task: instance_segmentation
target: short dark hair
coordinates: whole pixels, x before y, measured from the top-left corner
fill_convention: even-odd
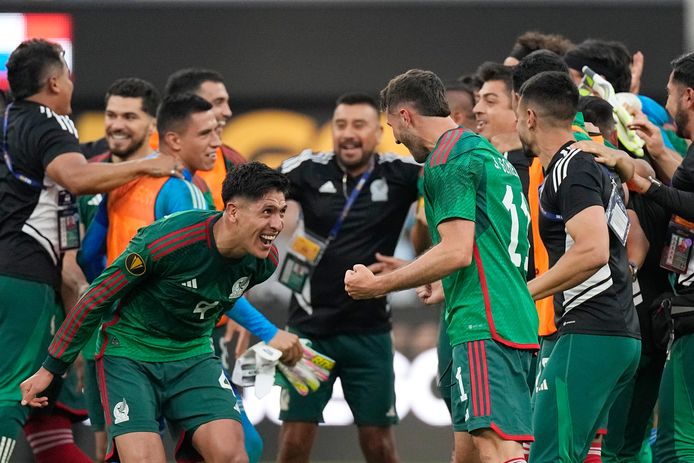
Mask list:
[[[672,70],[672,79],[677,82],[686,86],[694,89],[694,52],[690,52],[675,59],[671,62]]]
[[[526,56],[535,51],[543,49],[551,51],[561,56],[576,46],[570,40],[558,34],[545,34],[535,31],[528,31],[518,37],[511,51],[509,56],[521,60]]]
[[[7,75],[10,89],[14,99],[21,100],[38,93],[52,69],[58,68],[62,69],[64,65],[63,61],[64,49],[58,44],[42,39],[31,39],[23,42],[13,51],[7,62]]]
[[[267,193],[275,190],[287,194],[290,186],[289,178],[285,175],[276,170],[272,169],[266,165],[256,161],[241,164],[229,170],[224,180],[222,188],[222,198],[225,205],[232,199],[236,197],[241,197],[252,200],[256,200],[261,199]]]
[[[464,85],[469,86],[473,93],[478,92],[481,87],[483,83],[479,77],[475,72],[470,74],[465,74],[458,77],[456,81]]]
[[[180,126],[193,114],[207,111],[212,109],[212,105],[206,100],[192,93],[184,93],[166,96],[162,101],[157,112],[157,130],[161,138],[166,132],[180,130]]]
[[[436,74],[430,71],[418,69],[412,69],[391,79],[385,88],[380,92],[381,106],[383,110],[394,107],[402,103],[410,103],[421,115],[431,117],[446,117],[450,115],[450,111],[445,94],[444,84]]]
[[[605,77],[605,79],[611,83],[616,92],[626,92],[630,91],[631,81],[631,55],[625,45],[620,42],[614,41],[607,41],[595,39],[587,39],[572,50],[566,53],[564,59],[569,67],[582,73],[583,66],[589,66],[592,70]]]
[[[560,56],[553,52],[548,50],[538,50],[529,54],[521,60],[518,65],[514,67],[512,72],[513,82],[513,91],[517,93],[525,82],[533,76],[546,71],[557,71],[569,74],[569,70],[567,66]]]
[[[376,99],[369,95],[364,93],[350,93],[341,95],[336,101],[335,106],[343,104],[349,105],[364,104],[368,105],[372,107],[379,113],[380,109]]]
[[[495,81],[503,81],[508,90],[509,96],[513,88],[512,77],[512,68],[499,63],[491,62],[486,62],[478,67],[477,74],[482,82]]]
[[[118,96],[128,98],[142,98],[142,110],[153,117],[156,117],[158,107],[160,98],[157,90],[150,82],[134,77],[122,78],[115,81],[108,89],[105,95],[105,103],[107,104],[110,96]]]
[[[570,121],[574,119],[577,111],[579,96],[578,90],[576,86],[569,76],[565,73],[554,71],[547,71],[539,74],[531,78],[523,84],[520,90],[520,97],[526,105],[531,103],[539,106],[543,111],[542,115],[550,118],[556,121]]]
[[[182,93],[196,93],[204,82],[210,81],[224,84],[224,80],[222,76],[219,72],[212,70],[200,68],[186,68],[175,72],[170,75],[165,86],[164,94],[165,96]]]
[[[582,96],[579,100],[577,110],[581,112],[585,121],[596,125],[604,135],[606,133],[606,129],[614,130],[615,124],[612,105],[604,99],[594,96]]]

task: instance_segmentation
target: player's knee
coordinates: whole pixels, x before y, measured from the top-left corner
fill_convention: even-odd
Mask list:
[[[368,461],[377,461],[388,462],[397,460],[396,456],[394,440],[390,427],[378,428],[369,427],[371,428],[360,428],[359,433],[360,446],[364,455]]]
[[[224,445],[225,446],[215,446],[215,448],[209,449],[208,456],[205,461],[209,463],[249,463],[249,460],[245,450]]]

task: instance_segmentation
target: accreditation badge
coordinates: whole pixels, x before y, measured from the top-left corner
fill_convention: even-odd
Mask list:
[[[76,197],[66,190],[62,190],[58,194],[57,226],[58,230],[59,246],[60,251],[66,251],[80,248],[80,222],[79,213],[76,202]]]
[[[626,207],[618,191],[618,187],[614,184],[612,190],[610,197],[606,214],[607,223],[609,227],[618,238],[624,247],[626,246],[627,238],[630,227],[630,223]]]
[[[302,230],[297,230],[293,237],[279,275],[279,281],[290,289],[296,293],[301,293],[306,283],[313,273],[327,245],[326,241]]]
[[[660,265],[661,267],[678,274],[683,274],[687,272],[691,256],[692,246],[694,242],[694,224],[693,224],[675,215],[669,224],[664,246],[661,257]]]

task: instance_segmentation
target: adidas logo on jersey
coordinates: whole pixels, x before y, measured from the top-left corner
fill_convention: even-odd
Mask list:
[[[192,278],[194,279],[182,283],[182,286],[189,287],[187,288],[197,289],[197,283],[196,278]]]
[[[397,416],[396,411],[394,406],[391,406],[387,413],[386,412],[386,417],[395,417]]]
[[[545,378],[539,386],[536,387],[536,392],[544,391],[548,390],[548,386]]]
[[[322,185],[321,186],[318,191],[321,193],[337,193],[337,189],[331,181],[327,181]]]

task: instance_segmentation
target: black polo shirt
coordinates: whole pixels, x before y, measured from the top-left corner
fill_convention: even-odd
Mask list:
[[[0,274],[50,284],[57,288],[60,281],[59,275],[60,253],[58,246],[58,204],[67,192],[44,173],[48,164],[61,154],[80,151],[76,128],[69,117],[58,115],[45,106],[29,101],[16,101],[10,109],[7,135],[9,152],[15,172],[31,178],[43,184],[44,188],[35,188],[15,178],[4,162],[0,162]]]
[[[385,298],[355,301],[344,292],[344,273],[358,263],[368,265],[374,262],[376,252],[392,256],[411,204],[417,199],[417,182],[421,167],[411,158],[387,153],[376,154],[374,170],[356,200],[335,240],[329,245],[310,282],[310,307],[314,313],[308,314],[294,294],[290,305],[288,325],[305,333],[316,336],[343,334],[362,334],[388,332],[391,327],[391,317]],[[279,169],[291,179],[289,198],[301,204],[306,231],[321,237],[327,237],[359,179],[346,175],[337,163],[334,152],[314,153],[307,150],[283,163]]]

